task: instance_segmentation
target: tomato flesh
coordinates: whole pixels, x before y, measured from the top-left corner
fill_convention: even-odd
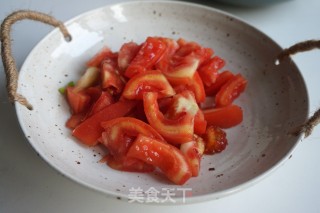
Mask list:
[[[148,71],[145,73],[138,74],[131,78],[127,83],[122,94],[124,98],[132,100],[133,99],[143,99],[143,93],[148,92],[157,92],[160,98],[174,96],[175,92],[163,74],[159,71]]]
[[[229,106],[217,108],[203,110],[204,117],[208,124],[209,125],[217,126],[221,128],[228,128],[233,127],[241,123],[243,119],[243,112],[241,108],[239,106],[235,105],[229,105]]]
[[[119,101],[115,103],[108,106],[104,108],[100,111],[88,118],[79,125],[74,129],[72,135],[78,139],[83,143],[89,146],[93,146],[97,144],[98,140],[101,136],[103,129],[101,126],[101,122],[113,119],[118,117],[122,117],[126,115],[133,109],[136,104],[134,101]]]
[[[216,95],[215,100],[216,106],[220,106],[219,107],[230,105],[233,101],[235,99],[244,91],[247,84],[247,80],[240,74],[238,74],[229,80],[224,84]]]
[[[179,149],[171,145],[159,140],[141,135],[139,135],[133,143],[128,152],[127,156],[134,158],[139,159],[147,163],[159,168],[167,177],[171,181],[176,184],[181,185],[191,178],[192,174],[190,170],[189,166],[184,156]]]

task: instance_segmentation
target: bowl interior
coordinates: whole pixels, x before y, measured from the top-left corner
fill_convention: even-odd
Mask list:
[[[159,198],[165,196],[164,191],[170,189],[175,199],[179,200],[188,195],[190,202],[221,197],[241,189],[254,183],[279,165],[288,157],[299,139],[288,134],[295,127],[304,122],[308,113],[308,103],[306,87],[297,67],[289,60],[276,67],[274,63],[275,56],[282,50],[278,45],[262,33],[235,17],[211,8],[191,4],[175,2],[137,2],[109,6],[85,13],[65,23],[72,36],[72,42],[65,42],[59,31],[55,30],[42,40],[32,51],[22,67],[19,78],[19,92],[28,98],[35,108],[32,112],[19,105],[16,105],[18,117],[24,132],[33,147],[48,163],[65,175],[82,184],[116,197],[127,198],[130,193],[139,188],[145,193],[153,187],[158,191]],[[227,63],[225,68],[244,75],[248,80],[247,91],[235,102],[244,109],[244,120],[241,125],[227,130],[229,144],[226,150],[219,154],[203,157],[200,175],[190,180],[183,186],[172,185],[159,173],[148,174],[130,173],[116,171],[99,162],[105,151],[99,147],[89,148],[78,143],[65,126],[69,111],[66,101],[57,89],[78,78],[84,70],[85,62],[105,45],[117,51],[124,42],[133,41],[141,43],[147,36],[163,36],[177,39],[181,37],[214,49],[215,53],[225,59]]]

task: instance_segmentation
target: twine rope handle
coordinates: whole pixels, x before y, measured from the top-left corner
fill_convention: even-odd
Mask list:
[[[71,35],[61,21],[56,20],[55,18],[49,15],[40,12],[23,10],[18,11],[14,12],[5,18],[1,25],[0,37],[1,41],[1,54],[4,67],[4,70],[6,74],[7,86],[7,90],[9,99],[12,103],[16,101],[25,106],[30,110],[34,109],[33,108],[26,98],[20,94],[17,93],[18,79],[18,71],[15,60],[12,55],[11,42],[11,29],[12,25],[18,21],[26,19],[37,21],[54,26],[59,28],[64,37],[66,41],[71,41]]]
[[[309,51],[315,49],[320,49],[320,40],[306,40],[308,41],[301,42],[294,45],[288,48],[283,50],[278,56],[277,59],[276,64],[278,64],[286,58],[290,56],[300,52]],[[316,126],[320,123],[320,109],[318,109],[311,117],[294,132],[295,135],[300,135],[298,134],[304,133],[305,137],[307,137],[311,135],[314,128]]]

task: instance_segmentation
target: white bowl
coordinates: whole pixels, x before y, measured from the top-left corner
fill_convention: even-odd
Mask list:
[[[73,38],[70,43],[65,42],[57,28],[48,35],[35,47],[26,60],[21,70],[19,78],[19,92],[28,98],[35,108],[31,111],[16,103],[16,109],[21,126],[30,143],[43,159],[64,175],[79,183],[119,199],[128,199],[138,187],[144,193],[153,188],[158,191],[159,200],[164,199],[166,191],[171,190],[171,197],[177,203],[203,201],[222,197],[243,189],[257,182],[283,163],[290,155],[300,138],[289,134],[292,129],[304,122],[308,114],[308,97],[304,81],[298,69],[291,60],[286,60],[279,66],[274,65],[274,60],[281,49],[274,41],[248,24],[229,14],[215,9],[194,4],[178,2],[147,2],[117,4],[104,7],[83,14],[67,22],[66,25]],[[85,66],[85,62],[105,44],[116,51],[125,42],[132,41],[141,42],[148,36],[161,36],[191,40],[214,49],[215,53],[227,60],[226,69],[243,74],[248,80],[248,88],[236,102],[244,109],[244,120],[241,125],[227,130],[229,145],[225,151],[217,155],[203,157],[199,176],[191,179],[183,186],[174,186],[160,174],[142,174],[115,171],[99,161],[103,155],[103,149],[84,147],[71,135],[71,131],[64,126],[69,114],[69,109],[65,100],[58,92],[58,88],[73,80],[78,79]],[[147,203],[147,196],[143,194],[145,199],[143,203]]]

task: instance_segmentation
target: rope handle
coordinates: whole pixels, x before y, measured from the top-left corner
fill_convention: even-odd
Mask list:
[[[320,40],[309,40],[295,44],[288,48],[283,50],[278,56],[276,60],[276,64],[280,64],[284,59],[289,57],[291,55],[301,52],[309,51],[317,48],[320,49]],[[299,135],[303,133],[304,133],[305,138],[311,135],[314,128],[315,127],[320,123],[320,107],[306,122],[299,127],[298,127],[296,131],[293,132],[294,135]]]
[[[53,17],[49,15],[40,12],[32,11],[21,10],[14,12],[5,18],[1,25],[1,29],[0,33],[2,58],[3,63],[7,81],[7,88],[9,100],[12,102],[16,101],[25,106],[30,110],[34,109],[33,108],[26,98],[17,92],[18,73],[15,61],[12,55],[11,43],[11,39],[10,35],[11,31],[11,27],[15,22],[26,19],[42,22],[59,28],[64,37],[66,41],[71,41],[72,37],[62,22],[57,20]],[[279,64],[283,60],[291,55],[301,52],[311,50],[316,48],[320,48],[320,40],[309,40],[307,41],[298,43],[284,50],[278,55],[276,63]],[[315,126],[317,126],[320,122],[320,109],[318,109],[311,117],[294,132],[295,135],[298,135],[302,133],[307,137],[311,134]]]
[[[30,110],[34,109],[33,108],[26,98],[20,94],[17,93],[18,77],[18,72],[15,60],[12,55],[11,42],[11,28],[13,24],[19,21],[26,19],[37,21],[54,26],[59,28],[64,37],[66,41],[71,41],[72,37],[62,22],[57,20],[53,17],[49,15],[39,12],[33,11],[22,10],[14,12],[5,18],[1,25],[0,37],[1,41],[1,53],[4,69],[6,75],[7,85],[6,84],[9,99],[12,103],[16,101],[25,106]]]

